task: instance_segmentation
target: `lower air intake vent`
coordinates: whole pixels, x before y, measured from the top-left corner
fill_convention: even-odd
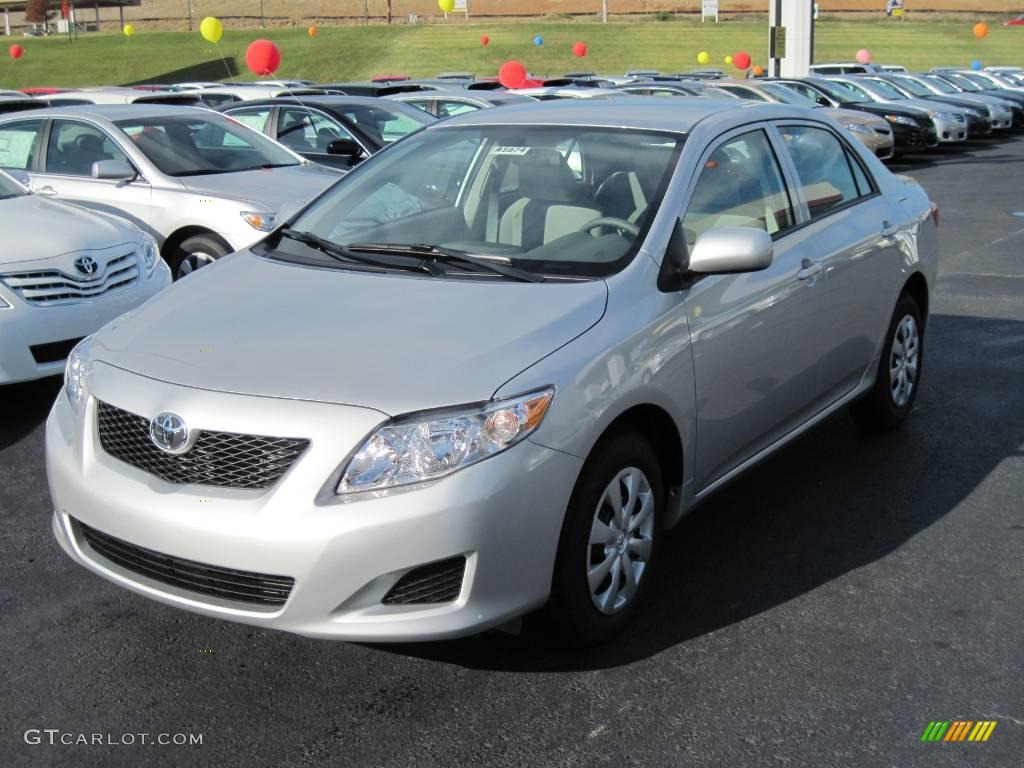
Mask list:
[[[237,602],[275,607],[283,605],[287,600],[295,581],[289,577],[250,572],[210,565],[163,554],[128,543],[76,521],[77,526],[86,542],[93,551],[110,562],[142,576],[167,585],[200,594]]]
[[[451,602],[457,599],[461,591],[466,561],[466,557],[460,556],[418,567],[403,575],[381,601],[385,604],[427,604]]]

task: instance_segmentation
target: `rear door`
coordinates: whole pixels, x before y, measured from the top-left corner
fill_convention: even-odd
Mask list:
[[[719,227],[749,227],[766,230],[774,240],[774,260],[766,270],[744,274],[703,276],[690,288],[686,298],[694,359],[697,412],[697,451],[694,467],[698,493],[800,425],[820,407],[818,362],[820,355],[819,315],[822,305],[818,268],[807,258],[811,250],[798,225],[801,211],[789,190],[777,146],[767,126],[745,127],[721,137],[704,152],[682,221],[687,247],[691,250],[701,234]]]
[[[854,390],[869,366],[890,319],[902,262],[902,248],[913,244],[901,206],[880,193],[877,183],[848,142],[826,126],[788,121],[776,125],[797,177],[796,194],[806,207],[810,219],[804,230],[816,248],[812,259],[822,267],[823,279],[820,289],[823,301],[817,325],[821,330],[823,350],[821,373],[823,394],[831,402]],[[917,254],[907,251],[906,258],[915,258]]]
[[[32,174],[32,191],[41,196],[81,205],[127,218],[148,231],[151,218],[151,187],[149,182],[140,175],[131,181],[118,181],[92,178],[93,163],[104,160],[115,160],[133,165],[127,155],[107,132],[98,126],[85,121],[57,118],[52,121],[43,140],[44,152],[36,173]]]

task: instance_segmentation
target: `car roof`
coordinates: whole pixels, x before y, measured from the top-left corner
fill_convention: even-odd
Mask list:
[[[743,109],[745,122],[768,119],[803,118],[813,114],[812,110],[783,104],[709,99],[669,99],[654,97],[633,96],[618,100],[559,100],[507,106],[497,110],[481,110],[448,118],[429,127],[428,130],[461,126],[484,125],[537,125],[625,128],[655,130],[676,133],[687,133],[698,123],[710,117],[723,117]]]
[[[279,105],[321,106],[329,108],[333,106],[340,107],[357,105],[362,106],[374,106],[379,107],[383,104],[393,104],[395,100],[368,96],[352,96],[336,94],[305,95],[301,94],[296,96],[286,96],[270,99],[260,99],[236,102],[220,107],[220,111],[258,106]]]
[[[204,114],[209,116],[213,111],[200,106],[155,104],[145,103],[141,104],[96,104],[55,106],[33,111],[33,117],[85,117],[105,119],[111,121],[134,118],[139,119],[168,116],[173,114],[190,115]]]

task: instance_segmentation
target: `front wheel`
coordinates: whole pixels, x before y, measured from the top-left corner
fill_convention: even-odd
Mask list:
[[[211,234],[199,234],[187,238],[177,247],[169,260],[169,264],[175,280],[181,279],[201,268],[226,255],[230,252],[230,248],[219,238]]]
[[[888,431],[899,427],[909,414],[915,402],[920,383],[924,353],[924,327],[917,302],[908,294],[903,294],[898,301],[888,329],[887,336],[874,386],[861,400],[851,407],[850,412],[856,422],[865,428],[877,431]]]
[[[661,541],[664,498],[661,474],[656,454],[648,441],[638,434],[626,432],[614,435],[602,442],[587,461],[570,501],[560,539],[550,598],[546,611],[549,622],[565,640],[574,645],[591,646],[606,642],[623,630],[630,620],[648,583]]]

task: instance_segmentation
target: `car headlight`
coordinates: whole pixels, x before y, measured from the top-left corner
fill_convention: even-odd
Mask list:
[[[555,394],[553,387],[529,394],[477,407],[426,414],[390,423],[377,429],[363,444],[346,466],[336,492],[340,494],[396,487],[440,478],[499,453],[522,441],[539,426]]]
[[[249,226],[261,232],[268,232],[272,231],[276,228],[277,220],[276,214],[267,212],[247,211],[242,211],[240,214]]]
[[[936,111],[933,110],[928,113],[931,118],[946,121],[955,121],[956,118],[954,114],[950,112]]]
[[[77,413],[84,398],[84,390],[85,377],[88,371],[87,353],[91,337],[86,337],[73,348],[66,361],[64,377],[64,390],[72,409]]]
[[[844,127],[848,130],[854,133],[867,134],[871,134],[874,132],[872,130],[861,124],[857,123],[843,123]]]
[[[904,116],[887,114],[884,118],[891,123],[916,127],[918,126],[917,122],[912,118]]]
[[[156,265],[159,258],[159,250],[155,238],[147,233],[143,233],[141,239],[141,247],[144,266],[147,274],[152,272]]]

